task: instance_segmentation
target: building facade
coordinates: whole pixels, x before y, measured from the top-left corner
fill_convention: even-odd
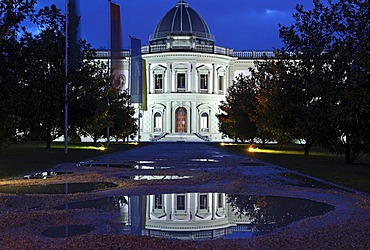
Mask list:
[[[273,57],[273,52],[253,51],[233,51],[233,49],[216,46],[214,37],[206,23],[200,15],[185,2],[181,0],[161,18],[149,40],[149,45],[142,47],[142,54],[145,61],[146,79],[147,109],[143,110],[136,104],[137,115],[140,131],[136,139],[141,141],[190,140],[219,141],[226,139],[219,131],[219,124],[216,115],[220,113],[219,106],[225,98],[228,89],[233,83],[234,78],[240,74],[249,75],[249,68],[254,66],[254,61],[264,56]],[[129,52],[123,52],[121,76],[124,88],[128,88],[128,84],[130,80],[129,69]],[[103,52],[99,52],[97,56],[108,58]]]

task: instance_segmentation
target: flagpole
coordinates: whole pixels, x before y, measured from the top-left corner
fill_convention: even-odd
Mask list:
[[[108,28],[109,29],[108,36],[108,76],[107,87],[107,91],[109,91],[110,85],[109,83],[111,75],[110,71],[111,55],[111,22],[110,18],[111,14],[111,9],[110,11],[111,5],[110,7],[111,2],[112,1],[108,0],[109,4],[108,13],[108,21],[109,19]],[[107,148],[111,147],[110,146],[110,128],[108,122],[107,124],[106,134],[107,138]],[[107,98],[107,105],[109,111],[109,95]]]
[[[69,15],[69,0],[66,0],[66,4],[65,25],[65,78],[66,76],[65,83],[65,87],[64,106],[64,151],[66,155],[68,152],[68,35]]]

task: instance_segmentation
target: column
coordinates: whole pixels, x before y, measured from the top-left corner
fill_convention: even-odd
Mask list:
[[[214,94],[218,94],[218,82],[217,73],[216,66],[217,65],[213,64],[213,92]]]
[[[169,101],[167,101],[166,104],[166,109],[165,113],[166,111],[165,124],[165,132],[172,133],[172,128],[171,124],[172,118],[172,103]]]
[[[215,200],[216,194],[217,193],[212,193],[210,204],[211,204],[211,209],[212,217],[211,217],[213,221],[215,219],[215,215],[216,207],[217,203],[216,205],[216,198]]]
[[[196,80],[196,64],[193,62],[191,65],[191,76],[192,88],[192,92],[197,93],[198,93],[198,88]]]
[[[230,75],[229,70],[229,66],[226,66],[226,70],[225,74],[226,74],[224,81],[224,83],[223,94],[225,95],[229,86],[228,85],[230,84],[228,84],[230,81],[229,77]]]
[[[199,131],[198,119],[198,115],[197,111],[198,112],[196,108],[197,103],[196,102],[192,102],[191,105],[191,116],[192,118],[191,123],[192,121],[191,133],[198,133]]]
[[[167,202],[165,202],[165,206],[166,220],[168,221],[172,220],[172,206],[173,208],[172,203],[174,194],[166,194],[164,198],[166,199],[163,199]]]
[[[215,64],[212,64],[212,69],[209,75],[210,80],[209,78],[208,93],[211,94],[212,94],[214,86],[214,76]]]
[[[147,207],[146,216],[147,220],[151,219],[151,210],[153,207],[155,203],[154,196],[155,195],[146,195],[147,203],[149,205],[145,206]]]
[[[167,63],[167,68],[165,72],[166,72],[166,79],[164,87],[164,92],[167,93],[171,92],[171,65],[170,63]]]
[[[191,194],[190,201],[191,199],[190,210],[190,221],[195,221],[195,214],[197,209],[196,208],[196,199],[197,194],[195,193],[191,193],[190,196]]]
[[[147,91],[152,94],[155,93],[155,85],[154,87],[155,83],[154,80],[151,80],[154,78],[154,74],[151,74],[151,69],[150,71],[151,65],[149,62],[147,65],[147,73],[146,71],[147,77],[146,76],[147,80]]]
[[[187,90],[188,92],[192,92],[192,80],[191,73],[192,75],[191,69],[191,65],[189,62],[188,68],[187,77],[186,81],[187,79]]]

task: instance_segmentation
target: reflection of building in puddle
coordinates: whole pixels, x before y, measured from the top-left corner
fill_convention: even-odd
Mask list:
[[[191,159],[191,161],[198,162],[209,162],[218,163],[219,161],[220,160],[212,159],[208,159],[203,158],[199,159]]]
[[[137,164],[139,165],[135,165],[134,168],[137,169],[170,169],[171,167],[156,166],[152,166]]]
[[[129,205],[123,205],[121,208],[121,217],[112,221],[112,230],[117,233],[130,231],[137,234],[167,238],[192,239],[205,239],[216,238],[224,236],[241,229],[237,227],[244,224],[243,231],[251,231],[250,225],[251,221],[245,216],[236,216],[227,200],[226,194],[222,193],[185,193],[183,194],[169,194],[138,196],[133,196],[129,197]]]
[[[152,164],[156,162],[153,161],[137,161],[137,164]]]
[[[236,226],[236,222],[231,209],[227,202],[226,194],[222,193],[186,193],[182,194],[148,195],[147,200],[148,205],[147,207],[145,229],[142,234],[167,238],[194,239],[199,239],[216,238],[231,233],[231,226]],[[244,219],[246,224],[250,224],[250,220]]]
[[[135,180],[173,180],[186,179],[191,178],[191,176],[187,176],[169,175],[124,175],[120,177],[124,179]]]
[[[238,195],[228,195],[224,193],[181,193],[177,194],[167,194],[136,196],[127,197],[127,203],[121,204],[121,216],[111,221],[111,233],[125,233],[129,232],[135,234],[166,238],[191,239],[197,240],[217,238],[248,238],[254,235],[272,232],[293,222],[307,217],[320,215],[334,209],[332,206],[326,204],[304,199],[284,197]]]

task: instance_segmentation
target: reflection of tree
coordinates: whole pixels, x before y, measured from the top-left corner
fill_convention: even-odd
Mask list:
[[[228,195],[228,202],[231,206],[234,213],[239,219],[246,217],[255,225],[257,230],[262,231],[269,230],[285,226],[293,222],[304,218],[321,215],[335,208],[324,203],[316,202],[307,199],[271,196],[259,196],[237,195]]]

